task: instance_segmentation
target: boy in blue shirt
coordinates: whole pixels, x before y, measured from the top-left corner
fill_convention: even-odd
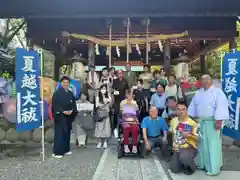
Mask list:
[[[149,111],[149,116],[145,117],[142,122],[141,125],[144,141],[146,149],[146,153],[151,151],[153,148],[160,147],[162,152],[162,156],[165,157],[167,157],[168,152],[167,147],[167,139],[168,127],[164,119],[158,116],[158,109],[155,107],[151,107]]]

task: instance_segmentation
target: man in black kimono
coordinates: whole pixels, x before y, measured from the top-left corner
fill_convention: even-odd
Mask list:
[[[127,80],[123,78],[123,72],[122,70],[118,70],[117,75],[118,78],[113,81],[113,86],[112,86],[114,98],[114,102],[113,106],[114,110],[114,122],[112,124],[114,131],[114,135],[117,139],[118,133],[117,128],[119,115],[120,109],[120,102],[125,99],[126,90],[130,88],[129,87]]]
[[[53,157],[60,158],[62,158],[65,154],[67,155],[72,154],[70,151],[70,137],[72,125],[72,123],[76,117],[77,111],[75,100],[73,93],[69,90],[69,84],[70,80],[68,76],[63,76],[61,79],[61,86],[54,94],[52,98],[52,110],[54,118],[54,142],[53,153]]]

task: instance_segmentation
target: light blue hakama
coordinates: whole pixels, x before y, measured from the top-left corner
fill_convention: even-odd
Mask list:
[[[199,130],[198,130],[201,136],[198,146],[198,153],[196,159],[196,164],[199,169],[204,169],[206,170],[208,175],[216,175],[220,173],[221,166],[223,165],[222,150],[222,143],[221,139],[220,130],[216,130],[215,125],[216,124],[214,118],[213,120],[213,116],[208,118],[198,118],[198,124]]]
[[[216,130],[216,120],[221,120],[223,121],[229,118],[228,101],[224,93],[220,88],[216,88],[213,86],[206,90],[200,89],[196,94],[189,105],[188,112],[189,116],[197,118],[198,128],[200,135],[198,146],[198,154],[196,158],[196,165],[201,169],[205,169],[208,175],[216,175],[220,173],[220,169],[223,163],[222,156],[222,149],[221,130]]]

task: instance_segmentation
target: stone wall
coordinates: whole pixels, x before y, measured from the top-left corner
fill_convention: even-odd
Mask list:
[[[28,145],[32,144],[39,143],[41,142],[42,134],[42,129],[38,128],[31,131],[20,132],[16,132],[16,124],[12,124],[7,121],[6,119],[2,118],[0,118],[0,144],[13,144]],[[53,121],[49,120],[46,120],[45,123],[45,142],[50,143],[54,142],[53,141],[53,132],[54,134],[53,127]]]

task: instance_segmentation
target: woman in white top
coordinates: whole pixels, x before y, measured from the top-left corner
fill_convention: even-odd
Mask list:
[[[97,121],[95,127],[95,137],[98,138],[99,142],[98,140],[97,148],[101,148],[103,144],[103,148],[107,148],[108,144],[107,143],[108,138],[111,136],[111,127],[109,114],[107,117],[100,121]],[[100,108],[104,111],[105,111],[109,112],[112,101],[110,94],[107,89],[108,89],[106,84],[104,84],[100,86],[100,89],[96,98],[96,108]]]
[[[173,96],[177,98],[175,99],[182,99],[183,97],[183,96],[182,92],[181,87],[176,84],[176,76],[174,75],[170,75],[168,79],[168,83],[166,87],[165,88],[165,93],[167,97]]]

